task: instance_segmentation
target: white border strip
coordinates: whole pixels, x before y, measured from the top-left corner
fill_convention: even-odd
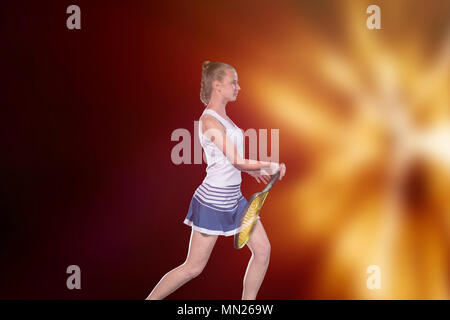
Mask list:
[[[240,231],[240,228],[236,228],[236,229],[225,232],[218,230],[212,230],[199,227],[193,224],[193,222],[187,219],[186,219],[182,222],[185,224],[192,227],[193,230],[210,235],[217,235],[230,236],[234,235]],[[257,220],[260,220],[260,217],[258,216]]]
[[[216,235],[231,236],[239,232],[239,228],[225,232],[218,230],[211,230],[199,227],[194,225],[193,222],[187,219],[185,219],[184,222],[186,225],[190,226],[196,231],[210,235]]]

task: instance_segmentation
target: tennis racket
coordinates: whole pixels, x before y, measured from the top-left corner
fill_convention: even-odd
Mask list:
[[[239,232],[234,235],[234,247],[237,249],[241,249],[250,239],[252,233],[256,224],[259,213],[270,190],[278,179],[280,175],[280,171],[277,171],[266,186],[263,191],[253,194],[250,198],[246,206],[243,211],[242,216],[239,222]]]

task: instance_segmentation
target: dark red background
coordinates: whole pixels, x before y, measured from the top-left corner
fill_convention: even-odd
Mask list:
[[[206,60],[227,62],[237,68],[244,63],[239,45],[244,39],[235,39],[236,26],[231,27],[227,37],[217,37],[204,27],[214,20],[212,8],[205,7],[203,12],[197,10],[203,2],[169,3],[146,1],[21,1],[2,4],[0,24],[3,30],[2,58],[3,84],[2,148],[1,299],[144,299],[164,274],[185,260],[191,228],[182,224],[193,192],[205,175],[205,165],[173,165],[169,155],[174,144],[169,138],[175,128],[185,128],[193,133],[193,121],[198,119],[203,107],[199,99],[201,63]],[[169,298],[240,299],[242,281],[250,254],[248,249],[236,251],[230,238],[220,238],[204,273],[176,292]],[[258,298],[293,298],[287,269],[277,262],[277,243],[273,242],[273,260]],[[279,128],[279,124],[262,120],[245,112],[245,75],[239,75],[243,98],[228,106],[228,114],[243,128]],[[66,285],[66,268],[73,263],[81,268],[82,290],[67,290]],[[75,3],[81,7],[81,30],[66,29],[66,7]],[[243,174],[242,191],[247,198],[262,187]],[[281,149],[285,141],[280,136]],[[234,12],[231,5],[226,12]],[[287,267],[295,270],[295,264]]]

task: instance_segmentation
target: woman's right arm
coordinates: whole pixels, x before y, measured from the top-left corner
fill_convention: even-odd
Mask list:
[[[204,136],[215,144],[219,150],[221,150],[228,160],[240,171],[263,171],[267,174],[273,174],[280,169],[280,165],[275,162],[269,162],[245,159],[240,156],[236,147],[226,134],[226,130],[222,124],[212,116],[204,115],[199,123],[202,127],[202,132]]]

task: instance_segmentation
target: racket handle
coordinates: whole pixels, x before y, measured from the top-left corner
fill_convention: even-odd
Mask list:
[[[267,184],[265,189],[261,192],[268,192],[279,179],[281,172],[282,171],[277,171],[272,177],[268,184]]]

